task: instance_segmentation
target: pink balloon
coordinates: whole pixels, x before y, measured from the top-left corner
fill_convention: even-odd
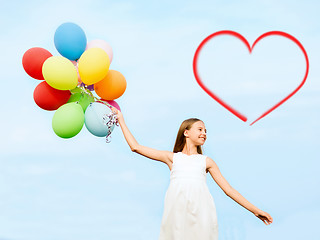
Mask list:
[[[106,102],[116,108],[120,111],[121,111],[120,107],[117,103],[116,101],[112,100],[108,100],[100,99],[105,102]]]
[[[76,68],[78,65],[77,61],[74,60],[70,60],[73,64]]]
[[[78,62],[73,60],[69,60],[72,62],[76,69],[78,77],[78,85],[82,83],[78,68]]]
[[[107,54],[109,57],[110,63],[112,62],[113,56],[113,51],[111,47],[108,43],[103,40],[96,39],[98,40],[93,40],[87,43],[86,50],[90,48],[100,48],[104,50]]]

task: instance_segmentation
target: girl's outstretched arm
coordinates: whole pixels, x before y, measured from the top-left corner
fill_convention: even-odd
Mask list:
[[[259,218],[267,225],[273,222],[273,220],[271,216],[267,213],[259,209],[247,200],[236,190],[230,185],[222,175],[217,165],[212,159],[208,157],[209,163],[209,167],[208,169],[212,177],[219,186],[225,193],[225,194],[231,198],[239,204],[251,212],[257,217]]]
[[[111,111],[117,115],[117,117],[118,121],[124,136],[131,150],[134,151],[139,144],[138,143],[131,133],[126,125],[124,120],[123,115],[119,110],[113,107],[112,107]]]
[[[129,130],[125,123],[122,113],[117,109],[113,107],[112,106],[112,111],[116,114],[117,114],[118,121],[124,136],[131,150],[132,151],[149,158],[154,160],[161,161],[165,163],[170,167],[172,160],[173,156],[173,152],[168,151],[164,151],[158,150],[144,146],[139,144]]]

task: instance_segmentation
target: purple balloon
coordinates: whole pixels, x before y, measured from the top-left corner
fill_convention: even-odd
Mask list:
[[[87,89],[91,90],[89,91],[94,91],[94,84],[87,86]]]
[[[86,86],[83,82],[82,82],[80,86],[85,87],[90,91],[94,91],[94,84]]]

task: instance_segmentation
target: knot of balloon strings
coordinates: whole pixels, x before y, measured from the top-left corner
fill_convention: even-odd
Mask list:
[[[104,115],[103,118],[103,124],[105,124],[108,128],[108,133],[106,136],[106,143],[110,143],[111,141],[111,128],[114,124],[117,126],[119,126],[117,115],[111,111],[110,113]],[[92,97],[98,102],[104,104],[111,109],[112,107],[112,105],[111,105],[106,102],[101,100],[96,97],[87,89],[87,85],[83,86],[81,86],[80,89],[82,89],[81,96],[78,102],[80,101],[80,99],[84,97],[84,94],[90,95]]]
[[[107,126],[108,128],[108,134],[106,136],[106,143],[110,143],[111,141],[111,129],[113,125],[119,126],[118,119],[116,114],[112,112],[109,113],[104,115],[103,118],[103,124]]]

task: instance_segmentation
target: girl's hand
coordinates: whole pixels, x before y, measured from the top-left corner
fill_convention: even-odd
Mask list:
[[[273,221],[272,217],[267,213],[261,210],[260,210],[256,213],[253,214],[260,219],[267,225],[271,224]]]
[[[111,109],[113,113],[114,113],[118,116],[117,117],[119,120],[123,118],[123,116],[121,112],[121,110],[120,112],[117,108],[113,107]]]

